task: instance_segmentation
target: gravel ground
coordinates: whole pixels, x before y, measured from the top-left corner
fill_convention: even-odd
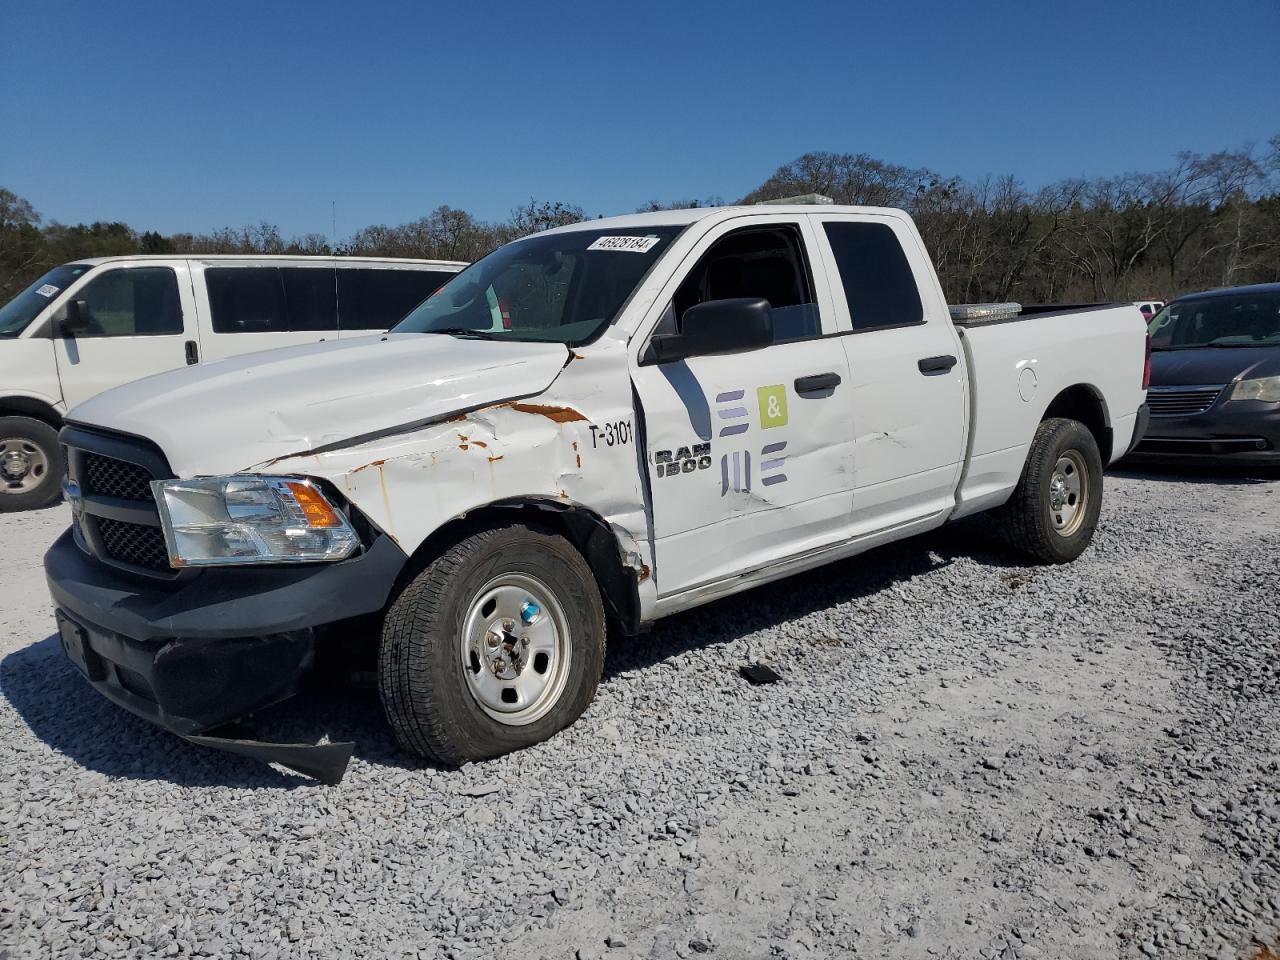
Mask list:
[[[68,519],[63,508],[0,520],[7,565],[0,591],[0,766],[0,940],[14,956],[110,956],[733,957],[1257,957],[1280,936],[1280,479],[1127,473],[1110,477],[1097,544],[1072,566],[1036,569],[987,546],[967,527],[895,546],[664,622],[646,639],[614,646],[597,702],[575,727],[539,748],[456,772],[425,767],[398,753],[372,696],[295,702],[262,719],[269,737],[323,732],[359,743],[346,781],[335,789],[183,742],[134,719],[93,694],[59,653],[38,565],[41,551]],[[748,686],[736,670],[759,659],[783,675],[773,686]]]

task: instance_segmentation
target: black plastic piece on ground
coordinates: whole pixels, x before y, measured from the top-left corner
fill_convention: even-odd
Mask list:
[[[342,780],[354,748],[354,742],[322,744],[289,744],[206,736],[190,735],[183,737],[191,743],[257,759],[268,763],[273,762],[299,773],[312,777],[327,785],[336,785]]]
[[[772,684],[781,679],[780,675],[768,666],[758,663],[754,663],[740,667],[739,673],[752,685]]]

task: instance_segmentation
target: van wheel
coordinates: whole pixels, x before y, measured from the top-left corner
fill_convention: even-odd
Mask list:
[[[603,667],[605,650],[605,613],[598,586],[582,555],[563,538],[530,526],[515,524],[476,533],[452,547],[408,582],[385,616],[379,655],[379,689],[384,710],[402,748],[452,766],[494,757],[546,740],[578,718],[593,699]]]
[[[42,421],[31,417],[0,417],[0,512],[12,512],[33,509],[48,505],[59,499],[65,467],[57,430]]]
[[[995,519],[1005,539],[1016,549],[1043,563],[1058,564],[1075,560],[1091,542],[1100,514],[1103,484],[1103,468],[1099,451],[1092,433],[1080,422],[1062,418],[1051,418],[1042,422],[1036,432],[1019,482],[1010,500],[995,512]]]

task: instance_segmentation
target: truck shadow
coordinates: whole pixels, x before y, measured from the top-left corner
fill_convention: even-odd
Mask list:
[[[1032,566],[1031,562],[996,543],[979,521],[965,520],[927,534],[878,547],[863,554],[743,592],[660,621],[647,636],[612,639],[603,675],[605,682],[622,673],[645,669],[692,649],[733,641],[747,634],[799,619],[815,612],[876,594],[967,557],[986,566],[1020,570]]]
[[[33,734],[48,746],[81,766],[114,777],[163,780],[182,786],[292,789],[317,783],[313,780],[261,762],[192,744],[131,714],[97,694],[66,659],[56,634],[5,656],[0,663],[0,691]],[[256,734],[276,742],[316,742],[319,731],[330,733],[333,740],[354,740],[356,757],[381,767],[420,768],[427,765],[399,751],[374,693],[345,689],[320,696],[307,692],[254,718]]]
[[[35,737],[76,764],[112,777],[167,781],[181,786],[288,789],[317,784],[314,780],[257,761],[192,744],[133,715],[97,694],[66,659],[56,634],[5,656],[0,663],[0,691]],[[622,673],[646,669],[688,650],[734,641],[747,634],[891,588],[965,557],[986,565],[1019,569],[1027,565],[1017,556],[993,546],[980,532],[963,523],[930,535],[878,548],[865,554],[739,594],[663,621],[648,635],[633,639],[611,639],[603,679],[606,684]],[[379,769],[426,770],[434,765],[401,751],[396,743],[374,691],[330,684],[260,713],[253,721],[253,736],[276,742],[314,743],[321,732],[335,741],[355,741],[355,757]]]

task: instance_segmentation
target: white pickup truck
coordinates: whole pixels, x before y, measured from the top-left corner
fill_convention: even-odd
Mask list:
[[[194,367],[119,388],[76,408],[63,432],[74,521],[44,561],[66,652],[103,695],[191,740],[281,762],[331,781],[343,773],[351,744],[291,745],[218,737],[221,727],[292,694],[323,652],[367,650],[389,722],[405,749],[452,765],[491,757],[544,740],[572,723],[592,700],[604,662],[606,634],[633,635],[667,615],[989,509],[1014,545],[1041,562],[1068,562],[1087,548],[1099,517],[1104,465],[1125,455],[1142,431],[1146,324],[1133,305],[1052,310],[1003,305],[949,309],[915,226],[902,211],[858,207],[767,206],[668,211],[581,223],[514,241],[456,276],[387,335],[279,350]]]

